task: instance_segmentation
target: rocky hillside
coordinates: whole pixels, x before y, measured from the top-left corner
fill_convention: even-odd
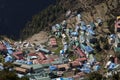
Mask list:
[[[98,17],[103,18],[101,19],[107,23],[103,26],[109,27],[110,32],[113,32],[113,21],[116,17],[116,16],[120,15],[120,0],[57,0],[56,3],[56,5],[52,5],[48,7],[48,8],[44,10],[40,13],[34,16],[33,17],[32,21],[27,23],[26,26],[22,32],[21,37],[23,39],[25,39],[32,36],[34,34],[38,33],[43,30],[46,31],[50,31],[51,26],[62,21],[63,20],[68,18],[65,17],[66,11],[71,10],[74,16],[77,13],[82,13],[83,19],[87,24],[89,21],[93,21]],[[74,20],[68,22],[73,23],[74,23]]]

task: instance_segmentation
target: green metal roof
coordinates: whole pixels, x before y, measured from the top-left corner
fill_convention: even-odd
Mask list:
[[[44,67],[40,64],[34,64],[32,65],[28,65],[33,68],[33,70],[39,69]]]
[[[43,77],[41,78],[35,77],[36,80],[52,80],[48,77]]]
[[[40,72],[42,73],[38,73],[32,74],[31,73],[30,78],[34,78],[36,80],[51,80],[49,77],[48,73],[46,72]]]
[[[16,62],[13,63],[13,64],[21,66],[22,65],[26,65],[33,68],[34,69],[38,69],[46,67],[47,67],[51,64],[35,64],[29,65]]]
[[[120,48],[118,47],[114,47],[114,51],[116,52],[120,52]]]

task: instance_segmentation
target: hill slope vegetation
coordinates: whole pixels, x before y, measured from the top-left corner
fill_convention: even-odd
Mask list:
[[[113,21],[116,17],[117,16],[119,15],[120,9],[120,1],[118,0],[57,0],[55,5],[51,5],[47,8],[41,12],[33,16],[32,21],[29,21],[26,25],[22,32],[21,33],[21,39],[25,39],[32,36],[34,34],[38,33],[43,30],[46,31],[50,31],[51,26],[62,21],[63,20],[67,18],[65,17],[66,11],[71,10],[72,12],[81,13],[83,14],[83,19],[87,22],[92,21],[90,20],[95,20],[96,17],[99,17],[103,19],[103,20],[108,22],[108,26],[111,26],[112,25],[111,21]],[[110,28],[110,32],[111,31],[114,29]]]

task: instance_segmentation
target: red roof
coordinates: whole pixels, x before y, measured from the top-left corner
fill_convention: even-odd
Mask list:
[[[46,60],[47,58],[44,53],[40,53],[42,52],[38,53],[38,57],[39,56],[41,60]]]
[[[27,55],[32,56],[38,56],[38,55],[34,53],[30,53]]]
[[[80,48],[77,48],[77,52],[79,53],[81,57],[85,57],[87,55],[83,52],[82,51]]]
[[[71,62],[73,67],[76,67],[82,65],[82,63],[78,61],[74,61],[72,62]]]
[[[79,47],[73,46],[74,50],[75,48],[75,53],[79,54],[81,57],[86,57],[86,55]]]
[[[84,57],[85,58],[79,58],[75,60],[77,61],[81,61],[79,62],[85,61],[88,59]]]
[[[14,52],[13,55],[16,59],[24,59],[23,55],[22,54],[24,53],[20,52]]]
[[[0,50],[6,50],[6,46],[2,44],[0,44]]]

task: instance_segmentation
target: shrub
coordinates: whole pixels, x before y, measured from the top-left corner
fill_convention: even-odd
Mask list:
[[[87,80],[102,80],[103,78],[103,77],[100,73],[96,72],[93,72],[89,74],[88,73]]]

